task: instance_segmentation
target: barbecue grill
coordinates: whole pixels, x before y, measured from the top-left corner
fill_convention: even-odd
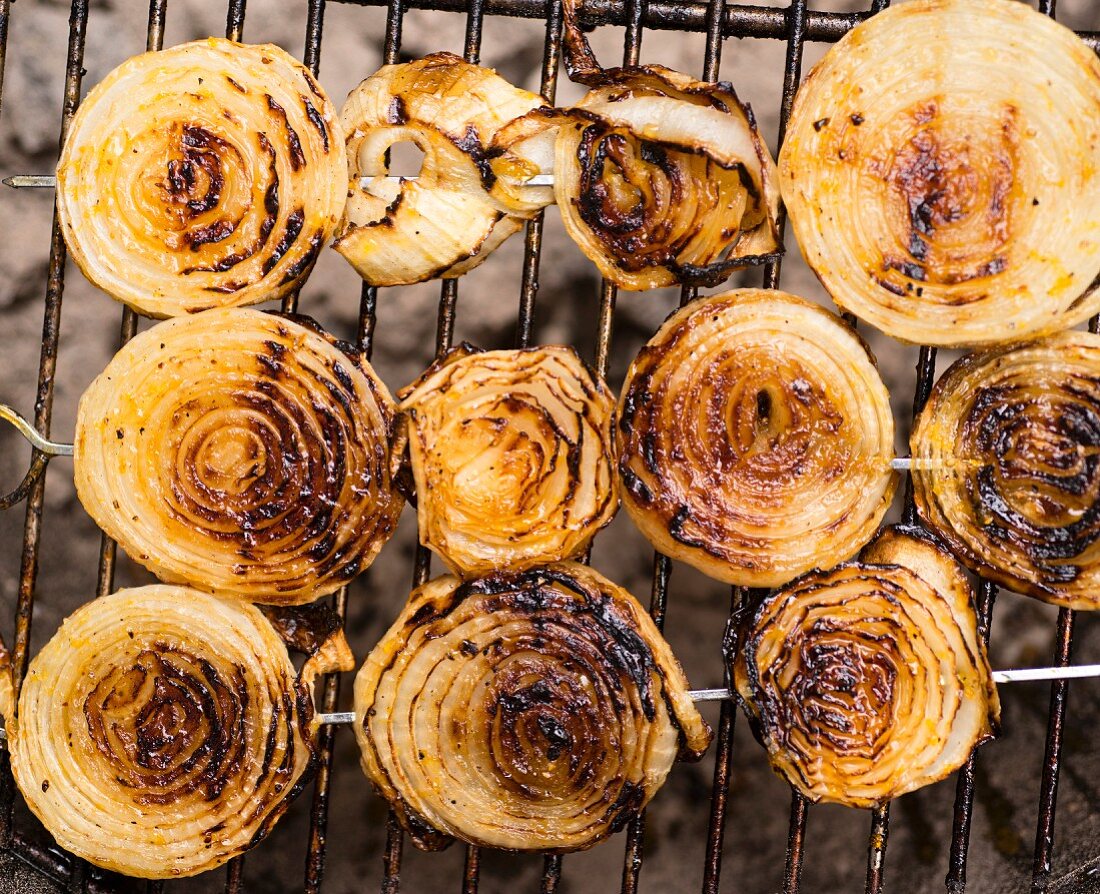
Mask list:
[[[581,19],[586,26],[625,25],[624,64],[636,64],[646,29],[695,32],[703,36],[702,76],[715,81],[726,37],[779,40],[786,44],[778,140],[782,138],[802,69],[806,42],[833,42],[890,1],[876,0],[863,12],[847,13],[810,10],[806,0],[779,7],[754,6],[713,0],[585,0]],[[478,62],[486,16],[542,20],[545,27],[540,91],[553,101],[561,62],[562,5],[556,0],[332,0],[386,8],[384,62],[397,62],[401,56],[403,19],[408,9],[465,14],[464,57]],[[24,862],[32,871],[71,891],[182,890],[181,883],[130,882],[92,868],[44,841],[41,832],[18,822],[12,779],[5,750],[0,755],[0,848]],[[1057,795],[1067,723],[1067,680],[1052,683],[1041,777],[1033,782],[1039,794],[1030,891],[1090,891],[1087,868],[1062,887],[1052,873]],[[742,890],[736,879],[722,875],[725,833],[736,797],[734,748],[735,706],[725,699],[718,719],[710,800],[697,808],[710,812],[705,837],[694,851],[676,854],[683,864],[703,858],[703,894]],[[284,890],[321,891],[327,862],[340,859],[340,850],[356,846],[354,830],[328,828],[334,751],[338,739],[351,740],[348,728],[328,724],[319,731],[321,759],[315,781],[290,811],[308,814],[308,853],[303,877],[283,879]],[[35,447],[30,473],[16,497],[26,501],[13,638],[5,623],[18,685],[27,669],[42,530],[47,452]],[[54,399],[66,255],[55,215],[50,248],[34,426],[48,438]],[[988,758],[979,752],[958,774],[950,840],[938,842],[937,867],[947,866],[946,888],[952,894],[965,890],[975,791],[975,764]],[[521,347],[532,343],[544,225],[541,214],[526,226],[514,343]],[[758,859],[782,862],[781,885],[785,894],[800,891],[808,819],[814,810],[800,795],[792,794],[788,837]],[[60,136],[64,136],[81,97],[87,26],[93,0],[72,0]],[[870,813],[864,890],[871,894],[886,890],[890,806]],[[620,888],[626,894],[639,891],[647,850],[644,815],[602,849],[625,848]],[[611,356],[616,288],[602,282],[596,332],[572,334],[595,345],[594,367],[606,375]],[[292,5],[305,22],[305,64],[318,73],[327,0],[306,0]],[[391,814],[383,854],[382,894],[394,894],[402,889],[403,833]],[[435,349],[438,354],[452,345],[461,281],[449,280],[440,285]],[[356,340],[366,354],[386,331],[375,332],[378,289],[364,285],[360,299]],[[653,561],[651,614],[662,626],[670,596],[671,561],[658,554]],[[246,890],[245,862],[264,860],[263,845],[249,856],[232,861],[224,872],[204,876],[203,884],[235,892]],[[916,412],[927,398],[936,375],[936,350],[920,348],[912,405]],[[567,891],[570,857],[546,856],[539,889],[544,894]],[[1075,626],[1074,611],[1058,611],[1053,665],[1069,665]],[[147,45],[151,51],[163,47],[168,0],[150,0]],[[469,894],[480,888],[483,853],[468,846],[462,876],[452,885]],[[100,550],[97,593],[114,589],[116,545],[105,537]],[[988,637],[997,587],[982,581],[978,590],[978,612],[982,634]],[[225,36],[241,40],[245,24],[245,0],[229,0]],[[320,711],[337,711],[341,680],[329,676],[317,690]],[[13,0],[0,0],[0,92],[3,86],[3,71]],[[778,288],[782,262],[775,260],[743,281]],[[429,578],[430,554],[421,546],[414,555],[413,582],[418,585]],[[128,309],[121,313],[121,342],[136,334],[139,318]],[[721,682],[725,660],[716,648],[709,657],[711,686]],[[764,762],[763,752],[745,743],[744,760]],[[333,597],[334,608],[346,618],[347,590]],[[1092,49],[1100,51],[1100,30],[1081,34]],[[916,521],[910,492],[906,492],[903,511],[908,522]],[[1055,16],[1055,0],[1039,0],[1040,11]],[[730,613],[747,594],[733,588]],[[297,294],[284,302],[284,310],[297,310]],[[685,288],[680,301],[691,301],[698,292]],[[905,880],[894,879],[892,889],[905,891]],[[506,865],[494,859],[486,871]],[[660,795],[649,810],[661,811]],[[604,890],[620,883],[608,878]],[[23,97],[8,95],[9,106]]]

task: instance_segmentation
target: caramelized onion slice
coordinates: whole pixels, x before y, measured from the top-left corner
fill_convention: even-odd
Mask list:
[[[583,554],[596,532],[610,521],[618,507],[613,460],[613,399],[604,383],[590,371],[572,348],[557,346],[482,352],[463,344],[435,364],[419,380],[400,392],[400,407],[408,423],[411,464],[418,497],[418,521],[421,542],[438,553],[452,571],[464,576],[484,575],[499,569],[521,570]]]
[[[893,424],[888,395],[869,351],[857,334],[832,313],[799,298],[775,291],[739,290],[696,301],[671,316],[630,366],[619,407],[619,465],[622,500],[633,520],[657,549],[722,581],[749,586],[777,586],[812,568],[830,566],[851,556],[872,536],[892,500],[897,478],[888,465],[893,454]]]
[[[365,773],[391,804],[419,847],[444,847],[452,836],[474,844],[517,850],[569,851],[587,848],[621,828],[643,808],[663,782],[679,752],[698,757],[709,745],[710,731],[691,702],[683,672],[650,617],[631,595],[584,565],[563,563],[519,573],[501,573],[462,584],[454,577],[440,577],[415,590],[407,606],[359,671],[355,685],[356,730]]]
[[[245,305],[279,298],[299,287],[337,226],[344,203],[345,150],[332,104],[307,69],[275,45],[246,45],[212,38],[134,57],[115,69],[82,101],[65,140],[57,171],[57,204],[63,235],[74,260],[95,285],[144,314],[164,318],[216,307]]]
[[[814,571],[766,598],[742,618],[733,672],[736,691],[776,771],[811,801],[829,801],[870,808],[947,776],[966,761],[974,747],[994,735],[999,719],[999,702],[983,645],[978,637],[969,584],[950,554],[932,541],[889,528],[855,561],[826,572]]]
[[[395,411],[391,397],[368,363],[349,346],[333,340],[306,317],[286,317],[242,309],[225,309],[164,322],[130,341],[85,392],[79,407],[74,456],[77,493],[91,517],[135,559],[164,580],[266,603],[299,604],[334,591],[367,567],[394,531],[402,503],[390,475],[390,443]]]
[[[588,81],[593,88],[572,110],[557,132],[554,190],[568,233],[606,277],[624,289],[641,290],[674,284],[717,285],[734,270],[779,249],[777,228],[778,192],[774,162],[759,136],[750,109],[739,101],[730,84],[706,84],[660,66],[609,70]]]
[[[335,247],[367,282],[376,285],[401,285],[440,277],[454,278],[478,265],[493,249],[522,226],[521,216],[534,213],[522,203],[510,202],[505,192],[489,194],[494,176],[489,164],[489,149],[498,131],[512,120],[546,104],[542,97],[513,86],[490,70],[473,65],[450,53],[435,53],[413,62],[385,66],[352,91],[341,113],[349,166],[348,202]],[[412,142],[425,154],[417,180],[388,181],[390,148],[400,142]],[[373,178],[367,187],[360,186],[360,178]]]
[[[1090,48],[1066,28],[1027,5],[1007,0],[915,0],[889,8],[848,33],[810,74],[797,96],[780,160],[782,194],[803,253],[837,303],[888,334],[905,341],[939,345],[984,345],[1046,334],[1071,327],[1100,310],[1100,293],[1092,288],[1100,268],[1100,116],[1100,62]]]
[[[62,847],[102,868],[149,879],[189,876],[214,868],[263,840],[301,789],[315,756],[312,680],[317,673],[352,667],[352,655],[339,631],[297,675],[282,641],[256,608],[182,587],[158,585],[120,591],[88,603],[72,615],[33,661],[23,685],[16,716],[6,716],[6,727],[14,777],[29,806]]]
[[[912,437],[914,497],[921,516],[945,539],[963,563],[1007,587],[1062,606],[1083,609],[1100,608],[1100,335],[1069,331],[1031,344],[970,355],[953,365],[939,381],[917,421]]]

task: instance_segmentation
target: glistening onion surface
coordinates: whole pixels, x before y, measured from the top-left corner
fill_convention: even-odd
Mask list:
[[[14,777],[27,803],[63,848],[101,867],[147,879],[190,876],[222,864],[264,838],[298,792],[314,758],[311,676],[335,666],[308,664],[299,677],[282,642],[258,609],[182,587],[158,585],[120,591],[90,602],[72,615],[33,661],[23,685],[16,716],[5,706],[7,735]]]
[[[435,849],[455,837],[476,844],[509,849],[567,851],[586,848],[621,828],[643,808],[663,782],[678,753],[701,754],[711,735],[689,698],[683,672],[645,610],[629,594],[584,565],[561,563],[516,574],[498,574],[465,583],[443,576],[415,590],[407,606],[359,671],[355,686],[356,731],[365,772],[392,805],[418,845]]]
[[[970,587],[960,567],[942,547],[908,534],[889,529],[854,562],[805,576],[765,598],[742,616],[733,670],[736,690],[775,769],[806,797],[866,808],[880,805],[904,793],[946,777],[966,761],[974,747],[993,735],[999,718],[999,703],[984,649],[978,637]]]
[[[891,501],[897,480],[889,465],[893,452],[893,423],[888,396],[872,357],[857,334],[832,313],[801,299],[777,291],[739,290],[699,300],[673,314],[631,364],[619,406],[619,466],[623,504],[655,548],[722,581],[749,586],[777,586],[812,568],[830,566],[851,556],[872,536]]]
[[[1100,59],[1074,33],[1026,4],[1004,0],[915,0],[890,7],[849,32],[807,77],[798,93],[779,161],[783,197],[804,256],[839,305],[899,340],[932,345],[987,345],[1047,334],[1071,327],[1100,310],[1100,293],[1093,289],[1100,260]]]
[[[411,460],[418,498],[420,541],[435,550],[453,571],[467,577],[504,569],[519,570],[583,554],[595,533],[612,519],[618,506],[613,453],[614,401],[605,384],[586,367],[573,349],[561,346],[480,352],[464,346],[451,352],[402,393],[400,408],[408,423]]]
[[[106,77],[81,103],[66,137],[57,171],[57,202],[62,231],[73,258],[93,284],[145,314],[164,318],[211,308],[244,305],[280,298],[300,286],[338,223],[345,199],[345,154],[334,107],[309,71],[276,45],[247,45],[212,38],[130,58]]]
[[[279,316],[246,309],[224,309],[164,322],[130,340],[84,394],[78,412],[74,459],[77,492],[87,512],[134,558],[163,580],[267,603],[300,603],[331,593],[366,568],[393,532],[403,503],[390,478],[390,444],[394,415],[392,399],[367,362],[350,347],[327,337],[309,318]]]
[[[940,379],[918,420],[911,439],[911,453],[922,460],[913,469],[914,494],[920,515],[946,539],[963,563],[1007,587],[1059,605],[1082,609],[1100,608],[1100,335],[1069,332],[1029,344],[971,355],[959,361]]]

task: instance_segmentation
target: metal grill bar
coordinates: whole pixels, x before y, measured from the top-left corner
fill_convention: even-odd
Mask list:
[[[717,78],[723,36],[779,38],[788,42],[780,131],[780,143],[800,74],[804,40],[834,41],[869,14],[808,12],[805,0],[794,0],[786,10],[725,4],[720,0],[680,4],[664,0],[589,0],[584,5],[584,23],[626,25],[624,64],[635,64],[644,27],[706,32],[705,80]],[[547,19],[541,89],[552,102],[560,56],[561,0],[341,0],[366,5],[388,7],[384,61],[398,62],[404,8],[467,12],[465,57],[476,62],[485,14]],[[1045,891],[1050,878],[1057,790],[1069,683],[1062,679],[1053,684],[1037,827],[1032,893]],[[48,438],[62,298],[65,253],[55,212],[51,245],[34,427]],[[44,477],[31,487],[26,510],[13,657],[17,685],[25,675],[41,527]],[[12,828],[13,787],[6,750],[0,754],[0,847],[12,847],[71,890],[86,890],[95,883],[80,861],[61,858],[27,840]],[[733,704],[725,700],[720,723],[703,891],[718,892],[733,735]],[[321,761],[312,807],[305,890],[319,892],[323,876],[327,811],[334,726],[321,729]],[[958,779],[947,887],[951,894],[965,890],[967,849],[972,811],[974,756]],[[531,344],[543,225],[541,214],[527,224],[522,285],[517,317],[516,344]],[[61,140],[79,102],[88,0],[72,0]],[[783,891],[794,892],[799,888],[808,804],[797,793],[792,799]],[[889,813],[885,808],[873,813],[868,853],[867,892],[881,891]],[[595,364],[603,375],[609,358],[616,295],[613,285],[602,283]],[[627,830],[622,890],[635,893],[642,864],[643,816]],[[399,891],[403,835],[392,814],[389,819],[383,892]],[[325,0],[309,0],[304,59],[315,74],[319,65]],[[437,354],[451,345],[457,306],[457,282],[442,284],[437,335]],[[376,323],[377,289],[363,286],[356,341],[369,357]],[[664,623],[672,563],[655,553],[651,611],[658,624]],[[921,348],[913,412],[923,406],[935,377],[935,349]],[[1069,666],[1075,613],[1064,609],[1059,615],[1055,664]],[[104,536],[100,557],[97,591],[104,594],[112,589],[117,547]],[[150,0],[147,50],[159,49],[163,41],[166,0]],[[985,581],[978,592],[979,627],[986,638],[997,588]],[[244,26],[245,0],[229,0],[226,36],[240,40]],[[562,858],[547,857],[540,890],[555,892],[561,880]],[[480,853],[469,848],[462,891],[474,894],[478,887]],[[10,0],[0,0],[0,100],[2,92]],[[431,553],[419,546],[414,567],[414,587],[428,579]],[[339,680],[334,676],[324,680],[323,710],[330,713],[337,704]],[[240,891],[243,865],[238,859],[227,868],[226,892]],[[120,341],[123,345],[137,330],[137,316],[127,309],[121,318]],[[777,259],[765,269],[765,287],[778,287],[782,265]],[[906,521],[916,521],[909,481],[905,501]],[[1100,50],[1100,31],[1081,35],[1092,48]],[[1040,11],[1054,16],[1055,0],[1039,0]],[[346,591],[334,598],[341,617],[346,609]],[[889,0],[873,0],[870,14],[885,8]],[[684,289],[682,303],[695,298],[696,290]],[[149,882],[147,891],[160,893],[163,883]],[[297,295],[288,299],[288,310],[296,307]]]

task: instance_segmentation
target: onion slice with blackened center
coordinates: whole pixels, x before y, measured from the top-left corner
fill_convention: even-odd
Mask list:
[[[414,591],[406,608],[366,661],[355,682],[356,731],[364,770],[420,847],[435,849],[455,839],[497,848],[562,852],[587,848],[621,828],[638,815],[664,781],[678,753],[698,757],[707,747],[712,735],[691,701],[683,671],[647,613],[632,596],[588,567],[572,562],[519,573],[502,573],[464,583],[453,577],[440,577]]]
[[[855,561],[828,571],[814,571],[764,599],[741,617],[733,675],[737,694],[776,771],[810,801],[830,801],[857,807],[876,807],[904,793],[945,778],[968,759],[974,747],[995,735],[999,719],[999,701],[983,645],[978,636],[971,589],[960,566],[924,532],[887,529]]]
[[[953,365],[939,381],[917,421],[911,439],[914,495],[921,517],[945,539],[965,565],[1007,587],[1057,605],[1080,609],[1100,609],[1100,336],[1082,332],[1068,332],[1025,345],[969,355]]]
[[[70,616],[30,665],[15,712],[10,700],[2,704],[14,778],[29,807],[65,849],[100,867],[143,878],[173,878],[205,872],[244,852],[266,836],[304,785],[315,760],[313,681],[318,673],[349,669],[355,663],[341,632],[332,633],[297,673],[283,642],[257,608],[182,587],[156,585],[120,591],[90,602]]]
[[[438,553],[453,572],[467,577],[504,569],[519,570],[582,555],[597,532],[613,518],[618,506],[613,444],[614,401],[605,384],[581,360],[572,348],[556,346],[482,352],[465,345],[450,352],[400,394],[400,409],[408,428],[411,464],[416,486],[420,541]]]
[[[335,247],[369,284],[387,286],[413,283],[435,278],[455,278],[478,265],[534,212],[527,203],[511,201],[506,192],[489,193],[495,177],[489,163],[490,149],[497,132],[512,120],[546,104],[542,97],[511,85],[493,71],[468,63],[451,53],[435,53],[417,61],[385,66],[352,91],[341,113],[349,166],[348,202]],[[417,180],[388,181],[390,148],[399,142],[412,142],[425,154]],[[366,187],[359,185],[362,178],[372,178]]]
[[[93,284],[142,313],[156,317],[169,317],[216,307],[239,306],[280,298],[300,287],[338,223],[344,204],[344,142],[333,105],[308,70],[284,51],[273,45],[248,45],[212,38],[133,57],[111,72],[81,103],[66,137],[57,171],[57,203],[62,232],[73,258]]]
[[[853,555],[872,536],[890,504],[897,480],[890,467],[894,429],[888,394],[867,347],[851,328],[827,310],[785,293],[761,290],[738,290],[699,300],[673,314],[630,365],[619,406],[618,439],[622,503],[655,548],[725,582],[754,587],[779,585],[814,567],[829,567]]]
[[[297,604],[333,592],[368,566],[394,531],[402,503],[391,476],[390,447],[395,415],[393,400],[366,360],[351,347],[328,336],[308,318],[276,315],[245,309],[224,309],[164,322],[131,340],[84,393],[78,412],[74,456],[77,493],[89,515],[134,558],[164,580],[264,603]]]
[[[1100,269],[1100,64],[1093,50],[1066,28],[1026,4],[1004,0],[915,0],[888,8],[849,32],[808,76],[798,94],[780,159],[782,194],[804,256],[838,304],[893,337],[913,343],[975,346],[1022,340],[1070,328],[1100,310],[1100,293],[1093,287]]]

